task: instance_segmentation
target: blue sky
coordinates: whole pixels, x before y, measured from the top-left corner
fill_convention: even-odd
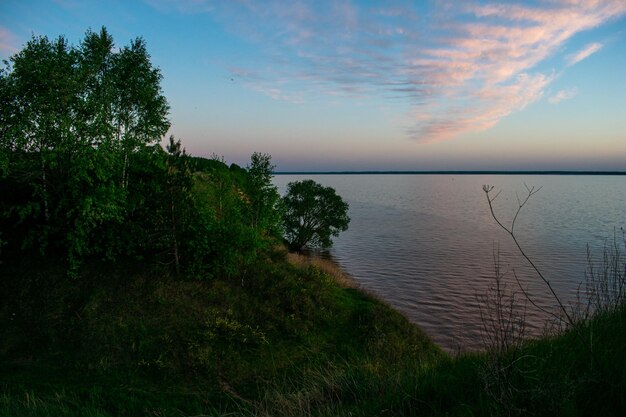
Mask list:
[[[193,155],[222,157],[245,166],[253,151],[269,152],[280,170],[513,169],[626,170],[626,0],[464,1],[231,0],[227,1],[194,0],[94,1],[66,0],[43,1],[3,0],[0,4],[0,55],[4,60],[21,48],[31,35],[65,36],[76,45],[88,28],[107,27],[120,47],[139,35],[145,38],[154,64],[162,70],[164,92],[171,106],[172,132]]]

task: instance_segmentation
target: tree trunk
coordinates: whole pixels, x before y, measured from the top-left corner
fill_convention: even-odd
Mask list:
[[[42,153],[41,158],[41,167],[42,181],[43,195],[44,215],[46,222],[49,222],[49,208],[47,188],[47,181],[44,158]]]

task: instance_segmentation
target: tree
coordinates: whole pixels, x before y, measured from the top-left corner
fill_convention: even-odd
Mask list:
[[[104,28],[98,34],[88,31],[80,47],[70,46],[63,36],[51,41],[46,37],[34,37],[0,69],[0,205],[0,226],[6,233],[8,244],[15,249],[31,247],[44,252],[49,247],[66,253],[70,270],[75,270],[84,257],[95,254],[115,255],[111,248],[130,248],[131,241],[119,243],[132,209],[130,204],[129,179],[133,168],[131,162],[141,160],[169,128],[167,100],[162,96],[160,71],[152,66],[143,40],[139,38],[131,42],[130,46],[115,50],[112,38]]]
[[[288,183],[287,192],[283,200],[285,208],[283,223],[285,239],[287,240],[290,250],[298,251],[305,246],[326,248],[332,245],[331,237],[338,236],[339,232],[347,230],[350,219],[347,214],[349,205],[338,195],[332,187],[325,187],[312,180],[305,180]]]
[[[152,66],[145,42],[141,37],[131,41],[130,47],[123,47],[114,57],[114,62],[112,70],[114,89],[116,97],[113,104],[116,141],[122,160],[121,187],[128,187],[130,158],[132,154],[142,147],[157,143],[170,127],[167,117],[169,110],[166,98],[161,94],[160,82],[162,78],[159,69]]]
[[[168,199],[172,252],[177,275],[180,273],[179,234],[181,231],[181,223],[184,218],[184,209],[191,205],[191,198],[189,192],[192,185],[192,177],[189,168],[189,158],[179,139],[177,142],[172,134],[169,139],[169,143],[166,148],[167,152],[166,167],[166,187]]]
[[[187,261],[195,276],[212,277],[244,277],[248,268],[258,257],[267,240],[263,230],[252,226],[251,217],[251,200],[248,194],[250,183],[249,172],[233,164],[230,168],[221,159],[214,155],[212,159],[192,158],[192,166],[195,170],[192,193],[194,206],[197,211],[197,217],[192,225],[194,231],[186,235],[186,239],[183,243],[188,250]]]
[[[76,53],[62,36],[52,42],[45,37],[33,37],[20,52],[14,55],[6,65],[2,85],[2,99],[0,147],[4,149],[5,170],[8,183],[13,190],[9,206],[2,212],[21,223],[28,222],[28,233],[21,236],[23,244],[33,244],[43,250],[47,245],[48,235],[55,232],[61,224],[66,224],[67,207],[60,207],[64,201],[59,195],[68,189],[64,181],[70,177],[71,166],[74,161],[73,154],[77,138],[75,126],[79,87],[76,68]]]
[[[247,167],[248,175],[248,188],[247,193],[250,200],[251,222],[251,226],[262,232],[266,232],[270,234],[278,234],[280,219],[280,196],[272,181],[274,166],[271,161],[271,155],[264,153],[254,152],[251,157],[251,164]]]

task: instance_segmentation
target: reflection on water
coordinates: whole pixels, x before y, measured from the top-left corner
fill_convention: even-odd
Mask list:
[[[584,280],[587,243],[599,258],[604,242],[612,237],[614,229],[625,225],[626,191],[626,178],[617,176],[417,175],[281,175],[275,177],[275,183],[283,193],[288,182],[308,178],[335,189],[350,205],[351,227],[337,238],[329,254],[365,288],[379,295],[426,331],[434,341],[450,351],[458,348],[475,349],[481,346],[481,324],[477,296],[485,293],[495,277],[492,255],[494,244],[499,244],[503,270],[508,270],[506,278],[513,281],[513,270],[536,303],[544,308],[555,309],[556,304],[541,281],[533,273],[514,248],[509,236],[499,229],[490,216],[482,185],[490,184],[503,191],[493,205],[503,220],[511,221],[517,207],[516,192],[525,193],[524,183],[544,187],[531,200],[522,212],[516,226],[519,241],[538,266],[550,280],[558,294],[567,302],[574,302],[579,283]],[[545,326],[546,316],[528,306],[528,329],[534,334],[539,334]]]

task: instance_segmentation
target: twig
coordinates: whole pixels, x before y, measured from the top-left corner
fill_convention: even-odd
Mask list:
[[[575,323],[560,298],[556,293],[550,282],[538,268],[526,253],[518,241],[514,231],[517,219],[524,206],[527,204],[531,197],[541,190],[541,188],[530,187],[524,183],[527,193],[522,201],[518,195],[518,207],[511,223],[510,227],[505,226],[499,219],[495,213],[493,206],[493,201],[499,196],[500,192],[491,198],[490,193],[495,187],[488,185],[483,185],[483,191],[485,192],[491,214],[495,221],[503,230],[509,234],[521,254],[526,260],[544,283],[545,283],[554,298],[558,304],[561,311],[567,320],[568,324],[573,327]],[[522,287],[516,276],[518,284],[527,298],[534,306],[538,307]],[[561,321],[561,318],[553,314]]]

